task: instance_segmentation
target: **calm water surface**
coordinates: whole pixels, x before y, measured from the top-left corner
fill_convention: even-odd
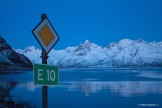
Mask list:
[[[60,82],[59,86],[48,86],[48,104],[49,108],[139,108],[148,108],[146,107],[153,108],[162,108],[162,69],[158,68],[159,69],[151,69],[153,68],[145,69],[129,69],[112,68],[108,69],[87,69],[65,70],[60,70]],[[12,106],[18,107],[23,106],[27,108],[31,107],[34,108],[42,108],[42,86],[35,86],[33,83],[33,75],[32,71],[28,72],[23,72],[20,74],[0,74],[0,108]]]

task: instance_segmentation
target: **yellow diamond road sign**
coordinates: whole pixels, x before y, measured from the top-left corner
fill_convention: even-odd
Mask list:
[[[53,27],[49,21],[47,17],[39,23],[34,29],[33,31],[32,31],[34,35],[43,49],[44,49],[47,54],[53,47],[57,42],[59,39],[59,37]]]

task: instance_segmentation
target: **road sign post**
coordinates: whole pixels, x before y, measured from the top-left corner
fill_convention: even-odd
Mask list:
[[[42,86],[42,108],[48,108],[48,86]],[[41,55],[42,59],[42,64],[47,64],[47,60],[48,58],[47,54],[42,47],[42,57]]]
[[[42,108],[48,108],[48,86],[42,86]],[[47,64],[47,60],[48,58],[47,54],[43,48],[42,49],[42,56],[41,54],[42,60],[42,64]],[[42,22],[46,17],[46,14],[42,14],[41,17]]]
[[[39,43],[41,45],[42,49],[42,54],[41,56],[42,60],[42,64],[47,64],[48,54],[53,47],[57,42],[60,39],[53,27],[51,23],[49,21],[46,15],[47,14],[42,14],[41,17],[41,22],[36,26],[32,32]],[[42,66],[47,68],[45,70],[47,75],[42,75],[44,70],[40,68],[40,70],[37,66],[39,65],[34,65],[34,75],[36,71],[37,72],[36,75],[37,77],[34,76],[34,82],[35,84],[39,84],[43,85],[42,88],[42,108],[48,108],[48,86],[46,85],[58,85],[58,68],[56,67],[51,69],[47,69],[48,67],[52,67],[46,65]],[[48,80],[44,81],[47,83],[42,83],[43,78]],[[47,78],[44,78],[45,77]]]

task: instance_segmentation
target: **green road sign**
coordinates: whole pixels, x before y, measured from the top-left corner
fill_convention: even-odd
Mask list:
[[[34,70],[33,68],[34,72],[34,84],[37,85],[58,85],[59,81],[59,77],[58,66],[53,66],[42,64],[34,64]]]

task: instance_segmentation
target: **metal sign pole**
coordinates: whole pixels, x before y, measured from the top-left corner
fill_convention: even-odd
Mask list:
[[[48,86],[46,85],[58,85],[59,79],[59,77],[58,66],[51,66],[45,65],[46,63],[47,65],[48,54],[50,51],[54,46],[60,38],[59,37],[51,24],[46,15],[47,14],[42,14],[41,17],[41,21],[32,31],[33,34],[41,46],[42,48],[42,54],[41,56],[42,60],[42,64],[44,64],[44,65],[39,65],[34,64],[34,84],[39,85],[43,85],[42,88],[42,108],[48,108]],[[42,69],[41,70],[41,71],[38,70]]]
[[[42,86],[42,108],[48,108],[48,86]],[[47,54],[43,48],[42,49],[42,57],[41,55],[42,59],[42,64],[47,64],[47,60],[48,58]],[[44,20],[46,18],[46,14],[42,14],[41,16],[41,20]]]

